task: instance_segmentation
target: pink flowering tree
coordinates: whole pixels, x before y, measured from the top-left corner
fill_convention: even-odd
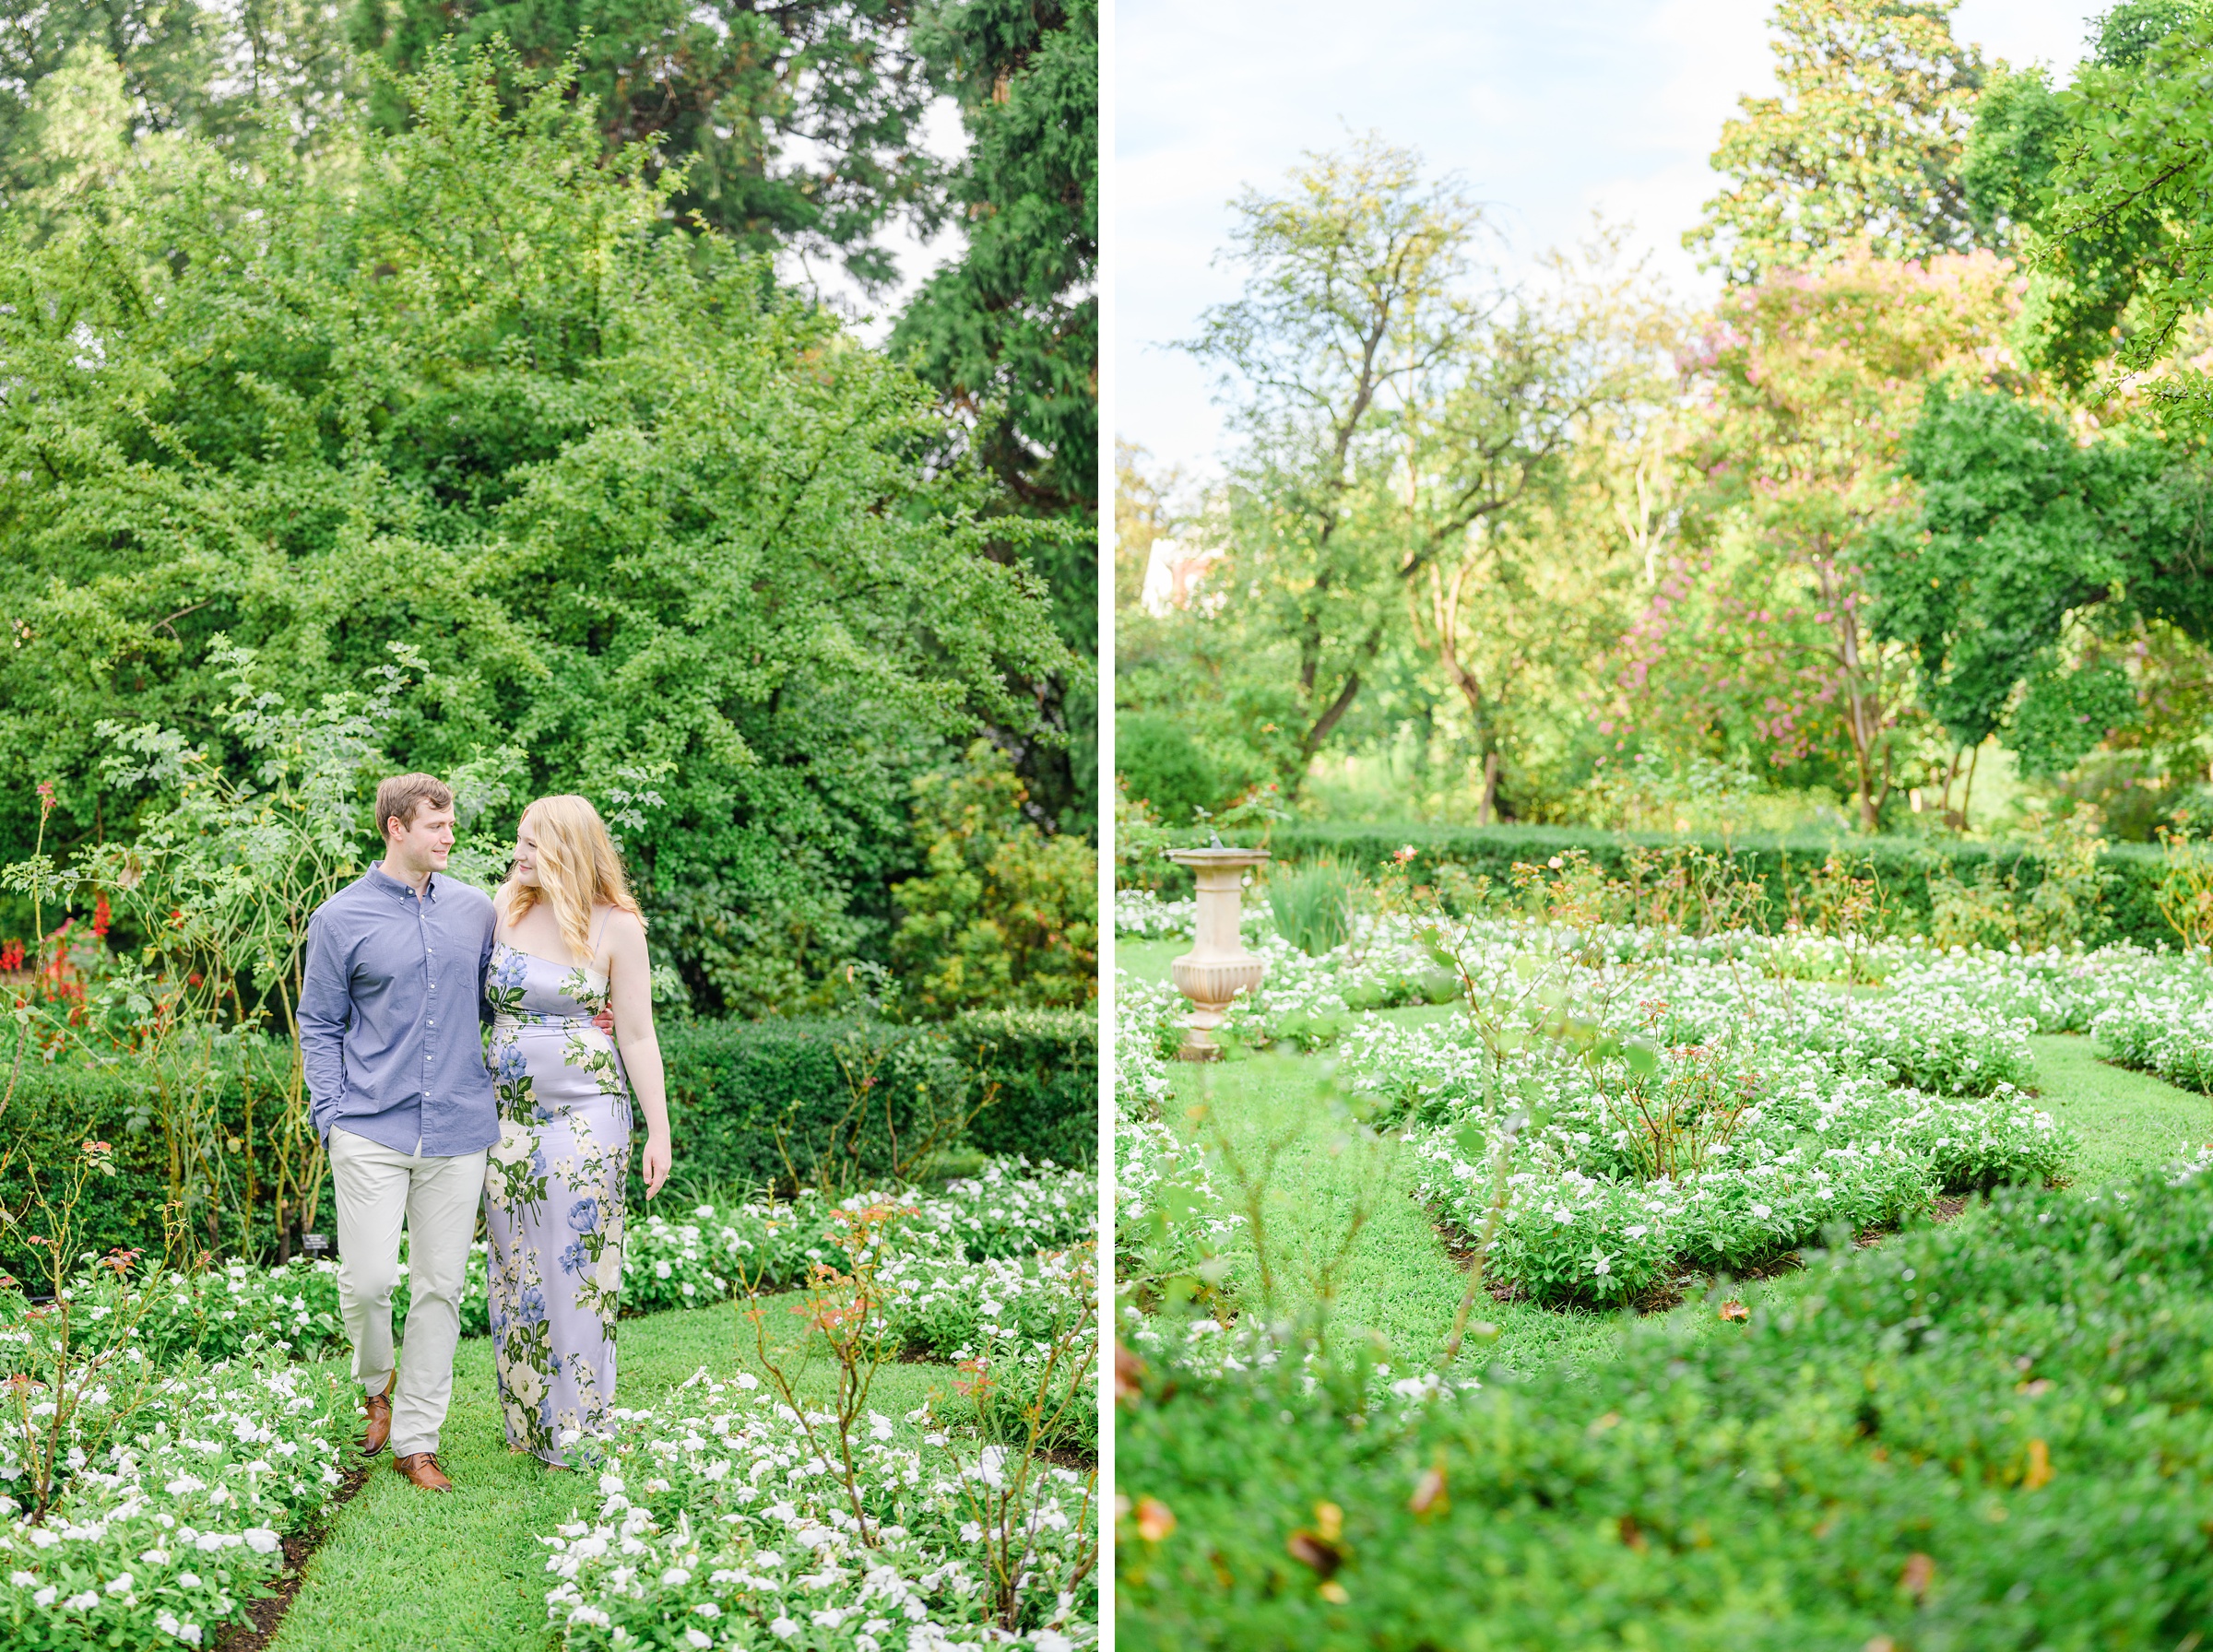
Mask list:
[[[1986,254],[1939,256],[1923,264],[1876,259],[1857,253],[1810,273],[1782,271],[1725,295],[1684,368],[1702,401],[1699,431],[1687,456],[1699,479],[1706,547],[1673,560],[1624,640],[1619,688],[1648,726],[1675,719],[1683,735],[1710,739],[1725,723],[1780,768],[1829,756],[1846,774],[1862,826],[1872,831],[1892,788],[1901,736],[1918,721],[1911,658],[1903,644],[1876,638],[1865,567],[1875,526],[1912,504],[1898,460],[1930,382],[1944,377],[1959,385],[2015,384],[2021,375],[2005,338],[2020,290],[2010,266]]]

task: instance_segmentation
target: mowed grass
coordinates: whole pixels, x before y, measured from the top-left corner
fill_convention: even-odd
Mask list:
[[[494,1397],[491,1340],[476,1336],[459,1345],[452,1407],[443,1432],[440,1460],[456,1488],[448,1495],[420,1493],[393,1471],[389,1451],[376,1458],[364,1486],[340,1512],[271,1645],[280,1652],[411,1652],[423,1648],[543,1652],[556,1643],[543,1599],[551,1583],[537,1537],[578,1513],[589,1518],[600,1502],[596,1483],[507,1450]],[[719,1377],[760,1370],[751,1328],[733,1304],[626,1319],[620,1329],[618,1405],[649,1406],[704,1366]],[[952,1367],[893,1363],[880,1370],[870,1403],[906,1438],[916,1432],[903,1419],[934,1390],[949,1391]],[[799,1319],[785,1311],[799,1298],[763,1298],[771,1335],[796,1362]],[[802,1391],[827,1396],[834,1390],[834,1369],[818,1355],[807,1368]]]
[[[1466,1287],[1466,1273],[1414,1198],[1411,1150],[1394,1139],[1371,1139],[1351,1123],[1330,1055],[1270,1050],[1248,1059],[1176,1068],[1176,1127],[1235,1154],[1249,1185],[1265,1186],[1260,1206],[1264,1237],[1285,1303],[1327,1275],[1333,1286],[1331,1331],[1342,1346],[1371,1342],[1377,1356],[1409,1373],[1434,1365]],[[2213,1138],[2213,1101],[2098,1060],[2089,1038],[2032,1037],[2042,1103],[2082,1138],[2073,1182],[2086,1187],[2153,1170]],[[1484,1296],[1473,1311],[1502,1332],[1488,1351],[1470,1347],[1460,1358],[1463,1375],[1474,1375],[1493,1361],[1523,1370],[1556,1361],[1581,1363],[1610,1357],[1629,1314],[1551,1310]],[[1698,1280],[1677,1313],[1692,1323],[1720,1325],[1708,1295],[1788,1299],[1804,1277],[1784,1271],[1764,1281]],[[1158,980],[1188,941],[1123,942],[1119,967]],[[1259,1307],[1262,1280],[1250,1245],[1239,1243],[1234,1277],[1243,1301]],[[1452,1012],[1449,1007],[1381,1012],[1393,1021],[1429,1021]],[[1345,1246],[1355,1213],[1365,1212],[1364,1225]],[[1224,1192],[1237,1198],[1235,1174],[1219,1177]],[[1972,1204],[1958,1220],[1976,1220]]]

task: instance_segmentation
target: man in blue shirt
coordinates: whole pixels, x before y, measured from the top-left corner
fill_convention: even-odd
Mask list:
[[[381,784],[375,807],[386,846],[384,860],[318,909],[310,921],[298,1021],[313,1125],[330,1153],[339,1253],[338,1292],[356,1375],[368,1393],[364,1456],[393,1446],[396,1469],[424,1490],[451,1490],[434,1457],[449,1400],[466,1269],[482,1192],[487,1150],[501,1137],[493,1089],[479,1035],[484,973],[493,943],[494,912],[489,897],[444,874],[454,838],[454,796],[433,776],[400,774]],[[391,1311],[403,1217],[408,1233],[411,1300],[396,1370]]]

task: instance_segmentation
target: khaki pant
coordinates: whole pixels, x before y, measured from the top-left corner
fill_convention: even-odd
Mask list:
[[[436,1450],[450,1396],[467,1265],[484,1184],[486,1152],[444,1157],[403,1154],[334,1126],[329,1135],[339,1256],[337,1281],[342,1317],[353,1349],[353,1373],[371,1395],[381,1391],[395,1369],[392,1315],[403,1215],[409,1238],[410,1302],[394,1394],[390,1446],[396,1457]]]

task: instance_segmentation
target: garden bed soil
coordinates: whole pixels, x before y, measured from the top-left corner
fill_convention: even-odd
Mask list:
[[[285,1566],[274,1582],[273,1592],[245,1603],[251,1622],[226,1625],[213,1642],[213,1652],[264,1652],[274,1641],[284,1617],[303,1583],[306,1564],[332,1531],[340,1510],[362,1488],[377,1461],[373,1458],[349,1472],[313,1532],[289,1534],[281,1540]]]

